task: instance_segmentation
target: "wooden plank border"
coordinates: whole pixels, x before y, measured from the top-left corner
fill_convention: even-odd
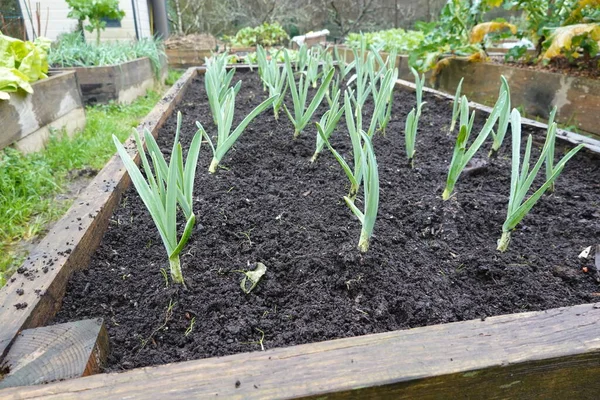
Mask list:
[[[2,390],[0,396],[4,399],[130,399],[185,399],[194,398],[271,399],[309,398],[316,399],[444,399],[461,398],[484,399],[592,399],[598,396],[597,376],[600,371],[600,305],[591,304],[544,311],[516,314],[462,322],[336,340],[251,353],[143,368],[122,373],[102,374],[45,385]]]
[[[489,318],[344,339],[251,353],[150,367],[114,374],[103,374],[40,386],[7,389],[0,391],[0,399],[35,398],[158,398],[189,398],[223,396],[242,399],[287,398],[391,398],[395,399],[472,397],[477,398],[595,398],[598,388],[594,384],[600,370],[600,303]],[[66,216],[24,265],[25,269],[0,292],[0,348],[4,353],[19,330],[44,324],[59,309],[68,276],[75,269],[84,267],[101,239],[112,211],[129,180],[118,157],[114,157]],[[138,128],[148,128],[155,134],[184,94],[185,90],[199,71],[191,67]],[[68,232],[78,218],[87,219],[82,231]],[[53,255],[53,269],[44,275],[39,272]],[[17,311],[13,304],[25,299],[33,303]],[[27,292],[19,297],[14,290],[26,284]],[[33,281],[27,279],[27,272],[42,276]],[[453,97],[428,88],[430,93],[448,98]],[[398,81],[396,85],[411,88],[411,82]],[[472,103],[473,108],[489,111],[487,107]],[[38,295],[32,289],[40,286],[45,289]],[[600,148],[600,144],[592,141],[590,149]],[[523,123],[543,128],[544,124]],[[575,141],[581,138],[567,134]],[[135,151],[130,140],[128,148]]]
[[[19,331],[44,325],[53,317],[60,307],[68,279],[74,270],[85,268],[88,264],[90,257],[100,243],[110,217],[117,206],[122,193],[130,185],[130,180],[118,155],[115,154],[77,199],[69,210],[54,226],[46,237],[39,243],[19,269],[0,291],[0,364]],[[192,80],[198,73],[198,69],[190,68],[164,96],[138,127],[139,132],[146,128],[155,136],[181,99]],[[125,144],[131,155],[135,155],[135,145],[131,136]]]

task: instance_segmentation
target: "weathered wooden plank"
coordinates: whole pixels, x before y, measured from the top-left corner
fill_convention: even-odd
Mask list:
[[[4,365],[10,372],[0,379],[0,389],[11,387],[32,385],[86,376],[98,373],[101,367],[106,361],[108,354],[108,336],[102,319],[91,319],[26,330],[19,334],[4,361]]]
[[[115,101],[123,103],[129,103],[153,87],[156,79],[150,60],[146,57],[115,65],[108,66],[86,67],[56,68],[55,71],[72,70],[76,71],[84,102],[88,105],[93,104],[105,104],[111,101]]]
[[[0,364],[18,332],[24,329],[41,326],[49,321],[60,307],[68,278],[74,270],[86,267],[92,254],[100,242],[105,231],[110,217],[119,200],[122,193],[129,185],[130,181],[119,157],[115,155],[92,181],[75,202],[62,219],[58,221],[49,233],[32,252],[20,268],[0,291]],[[190,68],[164,96],[138,127],[139,130],[148,129],[155,135],[179,102],[193,78],[198,72]],[[134,153],[135,147],[131,137],[125,146]]]
[[[505,65],[489,63],[474,63],[461,59],[450,59],[448,65],[442,69],[435,82],[435,88],[448,93],[454,93],[461,78],[464,78],[462,90],[470,100],[492,106],[497,98],[500,84],[500,76],[504,75],[511,87],[511,102],[516,107],[523,107],[527,115],[548,119],[550,110],[554,105],[558,108],[556,120],[564,124],[577,126],[577,128],[600,135],[600,80],[566,75],[547,71],[522,68]]]
[[[338,399],[451,399],[456,398],[481,399],[589,399],[596,398],[598,393],[597,375],[600,371],[600,305],[590,304],[544,311],[510,315],[358,337],[225,357],[179,363],[134,370],[123,373],[105,374],[41,386],[0,391],[2,399],[46,398],[51,399],[105,399],[128,398],[145,399],[164,398],[177,399],[215,397],[233,399],[317,398]]]
[[[75,109],[82,109],[83,104],[76,77],[75,72],[64,72],[31,84],[35,93],[29,94],[19,92],[11,94],[10,100],[0,102],[0,125],[3,129],[0,133],[0,149],[22,139],[59,119]]]
[[[212,54],[212,50],[178,49],[167,49],[166,52],[168,58],[168,62],[170,66],[177,68],[186,68],[196,66],[200,66],[204,65],[206,57],[210,57]]]

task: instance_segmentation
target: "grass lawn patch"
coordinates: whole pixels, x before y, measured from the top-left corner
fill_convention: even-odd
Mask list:
[[[112,104],[91,106],[86,109],[87,123],[85,130],[71,138],[59,131],[54,134],[43,151],[25,155],[11,148],[7,148],[0,152],[0,286],[2,286],[28,253],[28,246],[47,230],[48,224],[60,218],[71,205],[74,193],[70,189],[84,177],[93,176],[115,152],[112,136],[114,134],[122,141],[131,134],[131,129],[136,127],[144,116],[149,113],[160,98],[160,93],[152,91],[129,105]]]

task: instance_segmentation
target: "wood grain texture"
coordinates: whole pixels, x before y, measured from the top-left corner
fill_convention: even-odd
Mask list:
[[[0,389],[11,387],[33,385],[91,375],[99,372],[108,355],[108,336],[102,319],[92,319],[26,330],[19,334],[4,361],[5,365],[9,370],[9,374],[0,379]]]
[[[178,399],[201,398],[256,399],[316,398],[323,399],[547,399],[595,399],[600,388],[597,377],[600,372],[600,305],[589,304],[538,312],[518,314],[377,334],[258,352],[144,368],[122,373],[99,375],[41,386],[0,391],[0,399],[46,398],[51,399],[152,399],[161,398]]]
[[[138,87],[145,88],[138,93],[142,94],[145,93],[145,89],[152,87],[155,81],[155,77],[150,60],[145,57],[115,65],[108,66],[88,67],[56,68],[55,71],[68,70],[75,70],[85,105],[98,104],[106,104],[111,101],[120,101],[122,97],[120,94],[125,91]],[[126,98],[130,101],[130,96]]]
[[[73,110],[82,108],[83,104],[75,73],[71,71],[67,71],[36,82],[32,84],[34,94],[28,94],[20,92],[11,94],[10,100],[0,102],[0,125],[2,129],[0,133],[0,149],[28,136],[32,133],[66,115]]]
[[[196,66],[200,66],[204,65],[206,57],[210,57],[212,54],[212,50],[178,49],[166,49],[166,54],[168,58],[168,63],[171,67],[178,68],[187,68]]]
[[[19,331],[44,325],[53,317],[60,307],[68,279],[73,271],[87,267],[89,259],[99,244],[108,225],[108,221],[119,201],[121,194],[130,185],[130,180],[119,157],[115,154],[89,185],[74,202],[63,218],[56,223],[48,234],[30,254],[17,273],[0,290],[0,365],[14,339]],[[164,96],[138,127],[139,132],[146,128],[155,135],[180,101],[192,79],[198,72],[190,68]],[[124,146],[134,155],[135,145],[131,136]]]
[[[453,95],[460,80],[464,77],[462,92],[471,100],[488,105],[493,105],[497,99],[502,75],[506,77],[511,89],[511,102],[514,107],[522,107],[527,115],[547,119],[553,106],[558,108],[556,119],[560,123],[577,126],[577,128],[600,135],[600,81],[584,77],[570,76],[552,72],[522,68],[490,63],[475,63],[460,59],[450,59],[448,65],[442,69],[435,82],[435,88]]]

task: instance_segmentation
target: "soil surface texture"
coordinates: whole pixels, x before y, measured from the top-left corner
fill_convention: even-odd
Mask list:
[[[168,270],[167,258],[159,234],[134,188],[127,190],[89,267],[73,276],[55,323],[101,317],[107,325],[111,348],[108,370],[118,370],[265,349],[519,312],[539,310],[598,301],[599,289],[592,258],[577,258],[586,247],[596,245],[600,236],[600,158],[584,149],[569,162],[556,183],[556,193],[544,196],[512,234],[512,241],[506,254],[495,250],[506,214],[510,184],[510,130],[497,158],[487,160],[491,137],[476,156],[486,161],[482,167],[460,177],[450,201],[441,200],[456,133],[447,134],[452,111],[450,101],[428,94],[419,125],[414,170],[407,165],[403,136],[405,117],[415,105],[415,94],[405,89],[395,92],[392,119],[385,136],[377,133],[374,140],[380,179],[380,207],[370,249],[365,255],[357,250],[361,225],[341,198],[348,193],[349,181],[326,147],[315,163],[309,162],[315,147],[316,128],[311,123],[297,140],[292,140],[294,128],[283,111],[277,121],[270,109],[254,120],[224,159],[215,176],[207,172],[212,155],[207,144],[202,146],[194,193],[197,224],[181,258],[186,287],[168,284],[160,269]],[[183,114],[182,143],[187,147],[196,131],[195,121],[200,120],[212,136],[216,131],[209,109],[202,76],[196,80],[176,109]],[[238,71],[234,77],[244,82],[236,99],[235,125],[267,96],[256,73]],[[250,295],[239,288],[246,271],[259,261],[268,269]],[[332,137],[332,145],[351,163],[351,146],[343,117]],[[176,124],[175,112],[160,132],[159,143],[165,153],[170,153]],[[523,149],[527,133],[535,134],[532,160],[536,161],[546,132],[524,128]],[[479,112],[473,136],[479,132],[485,116]],[[557,160],[569,149],[560,145],[556,152]],[[373,106],[369,99],[363,113],[369,117]],[[316,122],[327,108],[322,104],[314,117]],[[356,203],[362,207],[361,192]]]

